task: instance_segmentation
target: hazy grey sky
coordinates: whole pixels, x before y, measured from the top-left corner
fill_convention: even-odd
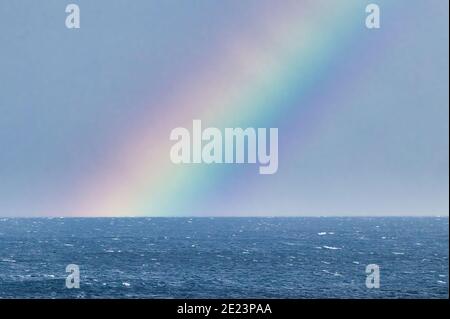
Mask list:
[[[366,1],[350,1],[340,8],[329,1],[202,1],[80,0],[81,26],[80,30],[68,30],[65,25],[67,1],[1,0],[0,8],[0,216],[99,215],[238,215],[448,215],[449,154],[448,45],[448,1],[378,1],[382,10],[382,29],[368,31],[364,25]],[[249,165],[175,166],[170,163],[168,138],[171,128],[191,122],[195,118],[202,119],[206,125],[221,127],[279,127],[279,170],[274,176],[259,176],[256,167]],[[202,103],[211,105],[201,112]],[[185,101],[179,105],[170,104],[174,101]]]

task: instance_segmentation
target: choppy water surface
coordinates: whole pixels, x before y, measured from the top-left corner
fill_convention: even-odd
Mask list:
[[[143,218],[57,219],[0,219],[0,298],[243,298],[448,298],[448,268],[449,230],[448,218],[196,218]],[[367,290],[365,269],[367,264],[378,264],[381,270],[381,288]],[[65,288],[66,268],[68,264],[78,264],[81,272],[81,289]]]

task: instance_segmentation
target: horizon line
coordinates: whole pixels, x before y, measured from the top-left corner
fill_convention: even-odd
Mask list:
[[[187,216],[127,216],[58,216],[0,216],[0,219],[114,219],[120,218],[127,219],[137,219],[160,218],[171,219],[169,218],[178,219],[210,219],[215,218],[219,219],[236,218],[311,218],[398,218],[402,217],[411,218],[449,218],[449,214],[445,215],[367,215],[363,216],[355,215],[298,215],[254,216],[247,215],[245,216],[228,216],[224,215],[214,216],[197,216],[193,215]]]

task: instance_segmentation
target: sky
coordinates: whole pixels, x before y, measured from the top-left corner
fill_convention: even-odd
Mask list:
[[[0,2],[0,217],[197,216],[384,216],[403,215],[448,216],[449,208],[449,64],[448,1],[375,0],[371,1],[289,0],[208,1],[204,0],[130,1],[121,0],[71,1],[4,0]],[[279,128],[279,168],[275,175],[260,175],[255,164],[197,164],[175,165],[170,160],[170,131],[176,127],[191,128],[193,119],[201,119],[203,127]],[[365,6],[370,3],[379,4],[381,11],[381,29],[367,29]],[[65,8],[71,2],[80,6],[81,29],[67,29]]]

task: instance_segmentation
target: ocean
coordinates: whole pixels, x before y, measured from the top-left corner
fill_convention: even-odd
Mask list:
[[[0,298],[222,298],[448,298],[449,218],[421,218],[417,217],[365,218],[304,217],[298,218],[76,218],[28,219],[0,218]],[[79,267],[80,288],[66,288],[66,266],[73,263]],[[366,267],[369,263],[379,266],[379,288],[369,289],[366,285]]]

